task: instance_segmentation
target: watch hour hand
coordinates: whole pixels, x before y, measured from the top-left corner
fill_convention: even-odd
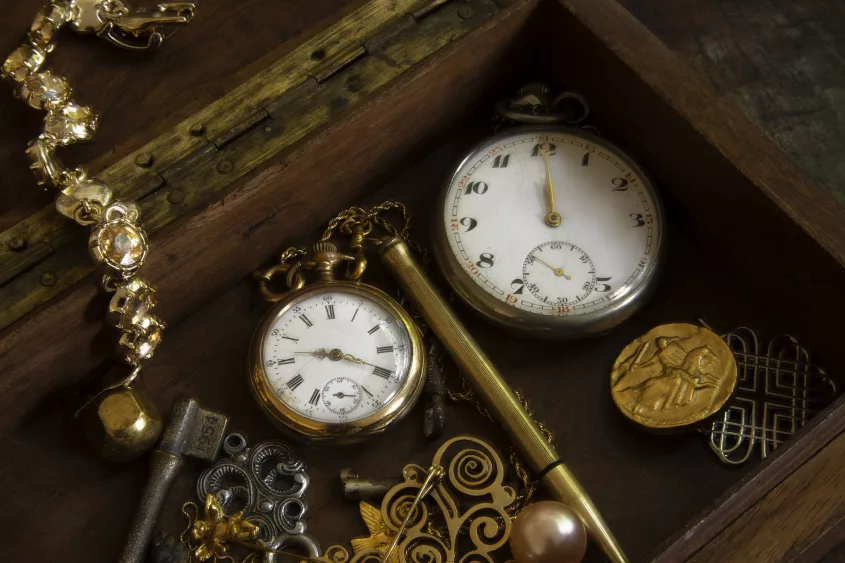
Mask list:
[[[342,360],[358,364],[367,365],[374,367],[379,367],[374,364],[365,361],[350,354],[345,354],[338,347],[328,351],[324,348],[322,348],[312,352],[295,352],[295,354],[302,355],[310,355],[321,359],[328,358],[333,361],[340,361]]]

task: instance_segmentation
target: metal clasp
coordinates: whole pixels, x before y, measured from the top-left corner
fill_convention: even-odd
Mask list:
[[[129,50],[144,51],[156,49],[160,46],[165,37],[161,26],[188,23],[193,17],[196,5],[192,2],[176,3],[160,3],[154,8],[141,8],[133,10],[121,0],[76,0],[73,13],[69,23],[74,30],[80,33],[92,33],[104,38],[116,45]]]

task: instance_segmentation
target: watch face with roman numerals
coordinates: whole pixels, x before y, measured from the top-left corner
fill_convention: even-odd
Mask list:
[[[312,420],[323,422],[351,422],[365,418],[384,408],[394,400],[407,378],[411,364],[411,341],[405,325],[377,302],[363,295],[327,288],[322,292],[304,297],[285,310],[269,328],[265,336],[261,359],[265,376],[276,397],[291,409]]]
[[[484,314],[486,309],[505,310],[500,319],[520,318],[524,328],[532,318],[540,320],[553,317],[569,317],[568,331],[577,332],[577,319],[600,315],[602,311],[632,306],[655,266],[661,244],[663,225],[658,197],[638,166],[622,151],[597,136],[575,129],[535,126],[498,134],[472,151],[456,171],[445,193],[442,227],[446,244],[436,250],[447,256],[458,279],[453,281],[458,293]],[[476,298],[479,292],[487,297]]]

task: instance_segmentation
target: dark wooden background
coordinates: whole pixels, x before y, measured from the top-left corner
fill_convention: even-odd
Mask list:
[[[834,0],[746,0],[733,2],[714,0],[621,0],[627,8],[690,65],[705,75],[719,92],[739,105],[785,152],[811,174],[821,186],[845,201],[845,162],[840,158],[845,142],[845,4]],[[304,40],[363,3],[336,0],[242,1],[235,10],[227,0],[202,0],[195,23],[202,44],[187,44],[176,33],[161,52],[151,55],[127,54],[95,40],[64,34],[52,65],[76,86],[76,98],[97,108],[104,118],[96,143],[63,153],[66,162],[92,162],[94,171],[120,158],[216,98]],[[83,541],[92,552],[113,551],[122,538],[103,538],[88,524],[109,518],[109,506],[87,502],[85,493],[102,480],[113,481],[112,491],[137,482],[146,469],[142,464],[119,470],[90,462],[86,452],[74,452],[68,429],[61,429],[61,404],[55,415],[33,417],[23,429],[0,440],[9,455],[0,472],[9,500],[4,502],[8,511],[27,501],[27,492],[13,486],[24,475],[36,471],[44,481],[65,481],[67,486],[49,488],[67,491],[48,500],[57,504],[44,510],[56,515],[56,508],[79,525],[65,527],[49,554],[60,555],[64,541],[76,552]],[[215,373],[194,373],[194,365],[210,365],[209,354],[223,346],[243,349],[262,306],[243,283],[169,331],[170,347],[180,349],[179,361],[153,367],[148,375],[159,381],[174,381],[168,391],[173,395],[189,382],[207,377],[210,384],[243,377],[239,356],[215,366]],[[26,142],[38,132],[40,116],[6,94],[0,97],[0,167],[0,230],[51,202],[55,194],[36,189],[22,152]],[[41,2],[31,0],[5,1],[0,17],[0,52],[11,51]],[[44,529],[44,522],[19,522],[24,531],[12,553],[32,553]],[[655,523],[657,539],[671,533],[688,514],[677,513],[664,523]],[[227,307],[252,310],[249,317],[237,317],[243,326],[233,327],[222,321]],[[257,438],[265,437],[267,428],[249,417],[241,422]],[[516,352],[500,354],[497,360],[516,367],[522,359]],[[701,488],[699,495],[715,494],[725,487],[716,481]],[[397,431],[411,437],[417,434],[416,419]],[[407,440],[395,456],[404,460],[415,442]],[[317,494],[315,510],[335,497]],[[482,426],[470,422],[466,429],[489,435]],[[667,490],[651,492],[671,495],[673,476],[667,475]],[[829,561],[841,560],[844,549],[833,549]],[[225,405],[222,387],[210,395]],[[249,397],[225,398],[248,405]],[[621,491],[607,491],[607,498],[621,497]],[[170,528],[178,527],[178,517],[170,516]],[[33,440],[52,433],[53,441]],[[94,472],[80,479],[76,471]],[[318,461],[333,463],[327,454]],[[36,552],[31,560],[46,560]],[[694,448],[679,441],[673,446]],[[647,490],[638,499],[648,500]]]

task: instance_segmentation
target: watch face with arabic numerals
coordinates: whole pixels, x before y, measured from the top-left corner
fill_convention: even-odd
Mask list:
[[[437,259],[457,293],[475,309],[491,319],[513,329],[544,333],[551,337],[573,337],[605,330],[625,319],[642,303],[653,285],[663,238],[662,212],[658,196],[644,173],[624,152],[596,135],[577,129],[545,126],[514,129],[495,135],[472,150],[455,171],[442,197],[443,211],[435,234]]]
[[[402,416],[416,402],[423,385],[424,362],[420,335],[409,315],[396,303],[380,291],[370,286],[348,282],[329,282],[309,286],[280,303],[265,317],[254,338],[250,381],[259,402],[271,419],[309,438],[361,435],[383,429]]]

